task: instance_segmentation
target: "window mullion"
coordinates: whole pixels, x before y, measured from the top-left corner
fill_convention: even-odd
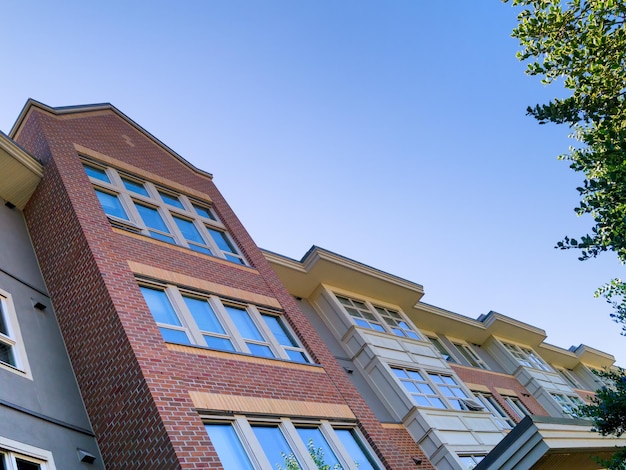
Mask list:
[[[211,306],[221,322],[224,328],[230,337],[235,346],[235,349],[239,352],[251,353],[246,343],[228,314],[219,298],[212,296],[208,299]]]
[[[239,437],[242,444],[248,455],[247,455],[253,466],[258,470],[270,469],[272,466],[267,458],[263,449],[256,437],[249,423],[245,417],[240,416],[236,416],[232,424]]]
[[[262,336],[266,339],[267,343],[278,358],[283,359],[289,360],[290,358],[286,353],[283,348],[278,342],[271,331],[270,331],[265,322],[262,318],[260,313],[256,306],[252,305],[248,305],[247,310],[251,313],[251,317],[253,321],[257,326],[261,332]]]
[[[166,225],[170,228],[170,232],[173,237],[176,244],[184,247],[189,248],[189,244],[178,227],[174,220],[170,210],[159,205],[159,209],[163,212],[165,216],[163,218]]]
[[[348,470],[358,470],[358,469],[347,450],[344,446],[340,439],[338,439],[333,428],[328,421],[321,421],[320,428],[321,432],[338,459],[339,459],[343,469]]]
[[[284,435],[289,445],[296,455],[299,462],[309,470],[318,470],[317,466],[313,460],[305,444],[300,437],[293,423],[288,418],[282,418],[280,426],[284,432]]]
[[[204,338],[194,320],[191,314],[187,308],[180,292],[178,289],[172,286],[168,286],[166,289],[166,293],[171,302],[172,306],[179,317],[183,326],[187,331],[191,337],[193,343],[198,345],[207,346]]]
[[[367,307],[369,311],[374,317],[378,323],[382,326],[386,333],[390,333],[393,334],[391,331],[389,326],[385,320],[378,312],[375,307],[372,303],[366,300],[362,300]]]

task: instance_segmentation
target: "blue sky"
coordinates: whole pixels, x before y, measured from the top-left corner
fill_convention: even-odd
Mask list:
[[[509,35],[515,24],[515,9],[498,1],[454,2],[343,0],[135,2],[112,1],[8,2],[3,6],[3,72],[0,76],[0,129],[7,133],[29,96],[52,106],[110,102],[199,168],[212,172],[218,185],[259,246],[299,259],[312,243],[424,285],[424,301],[474,318],[491,309],[547,330],[548,342],[563,347],[584,343],[613,354],[626,366],[625,339],[609,318],[610,306],[592,296],[594,290],[612,277],[623,275],[623,269],[612,254],[582,264],[575,253],[552,248],[564,236],[585,234],[591,222],[574,214],[581,178],[555,157],[570,146],[567,127],[541,126],[524,114],[526,106],[547,100],[560,90],[543,87],[537,78],[527,77],[514,55],[519,46]]]

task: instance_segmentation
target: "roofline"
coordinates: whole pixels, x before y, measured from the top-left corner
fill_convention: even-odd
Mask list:
[[[12,140],[23,124],[26,117],[33,108],[36,108],[53,115],[58,116],[84,113],[107,110],[111,111],[117,115],[164,150],[169,153],[190,169],[213,180],[212,174],[195,166],[161,141],[110,103],[101,103],[81,105],[75,105],[59,107],[52,107],[31,98],[29,98],[22,109],[8,135]]]

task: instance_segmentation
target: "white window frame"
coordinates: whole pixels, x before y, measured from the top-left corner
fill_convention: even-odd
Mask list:
[[[110,221],[116,226],[168,243],[160,238],[152,236],[151,232],[172,237],[172,244],[187,248],[195,252],[216,257],[246,266],[249,265],[222,222],[216,216],[209,203],[191,198],[186,195],[107,166],[82,158],[83,167],[90,167],[104,172],[110,182],[87,175],[94,188],[117,197],[129,220],[106,214]],[[167,228],[167,232],[160,231],[146,225],[143,220],[137,208],[137,204],[147,206],[156,209]],[[175,217],[191,222],[202,239],[203,243],[187,240],[174,220]],[[142,195],[126,187],[124,179],[143,186],[149,196]],[[209,229],[215,230],[224,236],[228,250],[222,249],[210,233]],[[182,208],[167,204],[160,194],[165,194],[180,201]],[[208,213],[210,218],[200,214],[196,207]],[[198,250],[193,247],[209,250],[211,255]]]
[[[260,425],[276,426],[280,430],[291,449],[304,470],[318,470],[317,466],[310,455],[307,446],[298,433],[297,427],[309,427],[318,429],[339,461],[344,470],[360,470],[335,432],[336,429],[348,429],[355,434],[360,445],[374,467],[382,470],[384,467],[354,423],[331,423],[327,420],[316,420],[291,418],[254,418],[241,415],[235,415],[231,417],[207,417],[203,420],[206,427],[212,424],[231,424],[250,462],[255,470],[263,470],[273,468],[265,454],[262,444],[257,438],[252,427]]]
[[[504,410],[497,401],[493,395],[486,393],[473,391],[473,393],[476,398],[492,415],[498,424],[503,429],[511,429],[515,426],[515,422]]]
[[[470,364],[470,366],[486,370],[491,370],[486,364],[480,357],[473,349],[470,345],[464,342],[456,341],[452,341],[452,343],[459,352],[464,359]]]
[[[7,329],[7,335],[0,333],[0,343],[9,347],[15,363],[14,365],[0,361],[0,368],[17,373],[32,380],[32,377],[18,321],[11,294],[1,289],[0,290],[0,314]]]
[[[468,470],[472,470],[483,460],[486,455],[482,454],[459,454],[457,455],[462,464],[463,464],[467,463],[462,459],[467,459],[471,461],[469,466],[464,467]]]
[[[8,470],[16,470],[15,461],[15,457],[38,464],[39,464],[42,470],[56,470],[52,453],[49,451],[16,441],[0,436],[0,453],[3,453],[8,456]]]
[[[332,293],[337,303],[356,326],[369,329],[375,331],[390,334],[396,337],[413,340],[424,341],[424,337],[421,333],[402,311],[397,308],[388,307],[355,297],[351,295],[333,291]],[[395,321],[388,312],[399,315],[401,321],[406,327],[399,324],[394,325],[389,322]],[[356,316],[350,313],[347,308],[355,310],[361,315],[366,316]],[[339,298],[349,300],[350,306],[344,304]],[[387,314],[382,316],[378,309],[383,310]],[[410,336],[411,332],[416,338]],[[373,318],[366,318],[370,316]]]
[[[550,392],[550,395],[554,401],[558,404],[563,412],[567,415],[573,418],[578,418],[579,416],[576,412],[576,408],[585,404],[583,400],[579,397],[575,395],[571,395],[563,393]]]
[[[579,389],[584,389],[571,370],[559,367],[555,367],[555,369],[561,376],[572,388]]]
[[[505,401],[517,416],[519,419],[523,419],[527,416],[531,416],[533,415],[518,397],[505,396]]]
[[[415,406],[438,409],[445,409],[459,411],[471,411],[467,404],[471,404],[472,396],[471,392],[465,387],[464,383],[451,374],[398,365],[388,365],[392,376],[404,392],[409,395]],[[421,396],[431,403],[433,398],[438,400],[443,403],[444,407],[434,406],[429,406],[418,403],[414,396]],[[404,383],[412,383],[419,391],[419,384],[427,385],[434,393],[415,392],[409,389]],[[410,372],[418,373],[422,379],[403,378],[399,378],[393,370],[404,371],[408,376]],[[442,392],[442,388],[448,388],[458,390],[463,393],[463,396],[449,396]],[[448,378],[452,380],[455,384],[440,384],[433,377]],[[453,402],[458,403],[458,407],[453,406]]]
[[[507,351],[513,356],[520,365],[538,370],[541,370],[547,372],[554,372],[552,368],[535,352],[530,348],[503,341],[502,343]]]
[[[280,311],[268,309],[251,304],[228,300],[209,294],[200,294],[182,289],[172,285],[160,285],[139,280],[139,286],[145,288],[163,292],[169,302],[182,326],[157,323],[159,327],[185,332],[192,346],[196,346],[228,352],[241,353],[262,357],[251,352],[248,344],[253,343],[268,347],[274,356],[266,358],[271,359],[279,359],[302,364],[314,364],[311,357],[299,341],[297,337]],[[202,332],[185,302],[184,297],[208,302],[218,321],[226,334],[211,333],[207,335],[230,340],[235,351],[229,351],[208,346]],[[227,312],[225,306],[232,306],[248,313],[250,318],[263,337],[265,341],[248,339],[243,337]],[[296,346],[280,344],[264,320],[262,315],[269,315],[277,318],[285,331],[296,344]],[[288,354],[287,350],[302,353],[304,361],[295,361]]]
[[[443,358],[446,362],[456,364],[460,363],[457,359],[438,336],[434,335],[427,335],[426,338],[433,344],[435,348]]]

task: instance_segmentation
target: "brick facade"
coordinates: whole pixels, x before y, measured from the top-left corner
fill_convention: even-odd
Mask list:
[[[382,426],[281,282],[208,175],[193,168],[110,106],[61,111],[30,103],[14,132],[15,140],[45,164],[45,175],[24,213],[67,347],[107,468],[193,469],[221,467],[190,392],[197,392],[207,397],[222,395],[242,398],[234,402],[266,407],[275,400],[295,403],[295,409],[307,410],[296,403],[308,403],[313,410],[328,410],[344,406],[354,415],[358,426],[387,469],[433,468],[405,429]],[[283,361],[263,360],[237,354],[219,353],[191,347],[174,347],[165,343],[139,289],[132,267],[139,265],[205,282],[256,298],[273,299],[317,365],[295,365]],[[251,267],[241,266],[111,227],[81,164],[77,147],[92,152],[94,158],[101,154],[123,165],[139,168],[154,179],[170,181],[191,192],[205,194]],[[226,413],[247,410],[222,409]]]

